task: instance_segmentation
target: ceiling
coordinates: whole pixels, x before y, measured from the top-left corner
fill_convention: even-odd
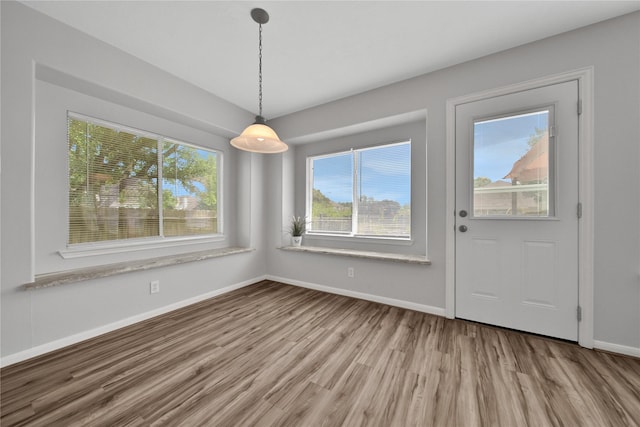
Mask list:
[[[640,9],[640,0],[629,1],[264,1],[22,1],[27,5],[192,83],[253,113],[257,112],[258,25],[250,18],[250,10],[255,7],[265,8],[271,19],[263,28],[264,116],[273,118],[547,37]]]

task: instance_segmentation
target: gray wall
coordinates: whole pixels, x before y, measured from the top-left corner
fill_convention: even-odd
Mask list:
[[[262,191],[263,162],[261,156],[241,153],[229,147],[228,137],[239,132],[254,119],[250,113],[131,56],[15,2],[1,2],[2,103],[1,262],[1,290],[2,356],[6,356],[155,310],[226,287],[260,278],[266,271],[263,233],[264,205]],[[33,274],[214,247],[210,244],[158,249],[79,259],[62,259],[57,253],[66,243],[60,224],[66,203],[66,143],[65,114],[70,105],[80,105],[87,115],[91,110],[110,119],[221,150],[225,158],[226,217],[229,228],[226,243],[255,247],[258,251],[194,263],[34,291],[22,291],[19,286],[33,280]],[[161,279],[161,293],[149,295],[149,280]]]
[[[590,66],[594,66],[595,84],[595,287],[594,340],[640,349],[640,193],[639,143],[640,93],[640,13],[634,13],[391,85],[286,116],[271,122],[284,140],[317,140],[318,135],[422,109],[427,109],[427,161],[416,167],[427,170],[427,203],[428,255],[432,262],[431,266],[407,266],[381,261],[377,262],[339,258],[333,256],[292,253],[273,249],[274,245],[269,244],[268,265],[269,275],[383,297],[399,299],[429,306],[444,308],[445,194],[445,107],[447,99]],[[282,180],[281,165],[276,161],[269,164],[270,180]],[[305,167],[300,159],[287,158],[296,172],[291,176],[300,177],[298,170]],[[293,196],[284,194],[282,211],[290,210]],[[347,265],[355,267],[356,278],[346,278]],[[286,182],[277,188],[291,190]]]

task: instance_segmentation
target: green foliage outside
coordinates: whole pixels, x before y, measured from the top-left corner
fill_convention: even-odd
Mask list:
[[[163,147],[163,180],[169,183],[169,187],[179,184],[188,192],[192,194],[196,194],[199,200],[199,208],[204,209],[216,209],[217,205],[217,165],[215,156],[202,157],[197,149],[188,146],[172,143],[165,143]],[[196,183],[203,185],[205,190],[200,190]],[[165,193],[163,190],[163,198]]]
[[[535,146],[543,137],[546,131],[545,129],[537,128],[536,126],[534,134],[530,135],[529,139],[527,142],[528,146],[531,147]]]
[[[171,190],[163,189],[163,208],[166,209],[175,209],[178,203],[178,201]]]
[[[335,202],[331,200],[318,189],[313,189],[313,218],[351,218],[352,212],[352,202]]]
[[[201,182],[206,189],[200,193],[200,202],[199,208],[204,209],[215,210],[217,211],[217,188],[218,184],[217,181],[217,161],[216,157],[210,156],[204,161],[204,167],[205,171],[202,176],[203,178]]]
[[[156,187],[157,175],[157,140],[138,136],[124,132],[118,132],[108,128],[73,119],[69,121],[68,135],[69,139],[69,199],[70,205],[93,203],[86,196],[100,194],[101,186],[118,184],[119,188],[125,179],[135,177],[147,187],[145,191],[156,191],[151,189]],[[157,201],[157,197],[144,197],[141,201],[144,207],[155,207],[153,199]]]
[[[474,179],[474,188],[483,187],[487,185],[492,182],[490,178],[486,177],[478,177]]]
[[[410,235],[411,210],[409,204],[402,206],[397,201],[389,200],[378,201],[371,197],[362,195],[359,200],[358,225],[360,234],[382,235],[386,234],[401,235]],[[312,229],[326,231],[351,231],[352,211],[352,202],[334,202],[318,189],[313,189],[312,212]]]

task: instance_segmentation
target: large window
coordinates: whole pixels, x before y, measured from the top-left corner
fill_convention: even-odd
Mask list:
[[[411,142],[398,143],[308,158],[308,166],[309,185],[307,193],[307,215],[310,219],[309,233],[334,234],[352,236],[375,236],[393,238],[411,238]]]
[[[157,135],[83,116],[69,112],[68,119],[69,192],[69,225],[68,244],[77,244],[138,239],[156,239],[219,234],[219,177],[221,153],[197,147]]]

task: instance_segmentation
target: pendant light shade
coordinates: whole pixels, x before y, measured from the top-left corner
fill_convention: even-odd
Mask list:
[[[249,126],[237,137],[231,139],[231,145],[241,150],[259,153],[280,153],[285,151],[289,148],[285,143],[281,141],[275,131],[265,124],[263,118],[258,116],[255,123]]]
[[[262,115],[262,24],[268,23],[269,15],[264,9],[256,8],[251,11],[252,19],[259,24],[259,113],[254,124],[249,125],[238,137],[233,138],[230,142],[232,146],[245,151],[260,153],[280,153],[285,151],[289,148],[285,143],[281,141],[273,129],[266,125],[266,121]]]

